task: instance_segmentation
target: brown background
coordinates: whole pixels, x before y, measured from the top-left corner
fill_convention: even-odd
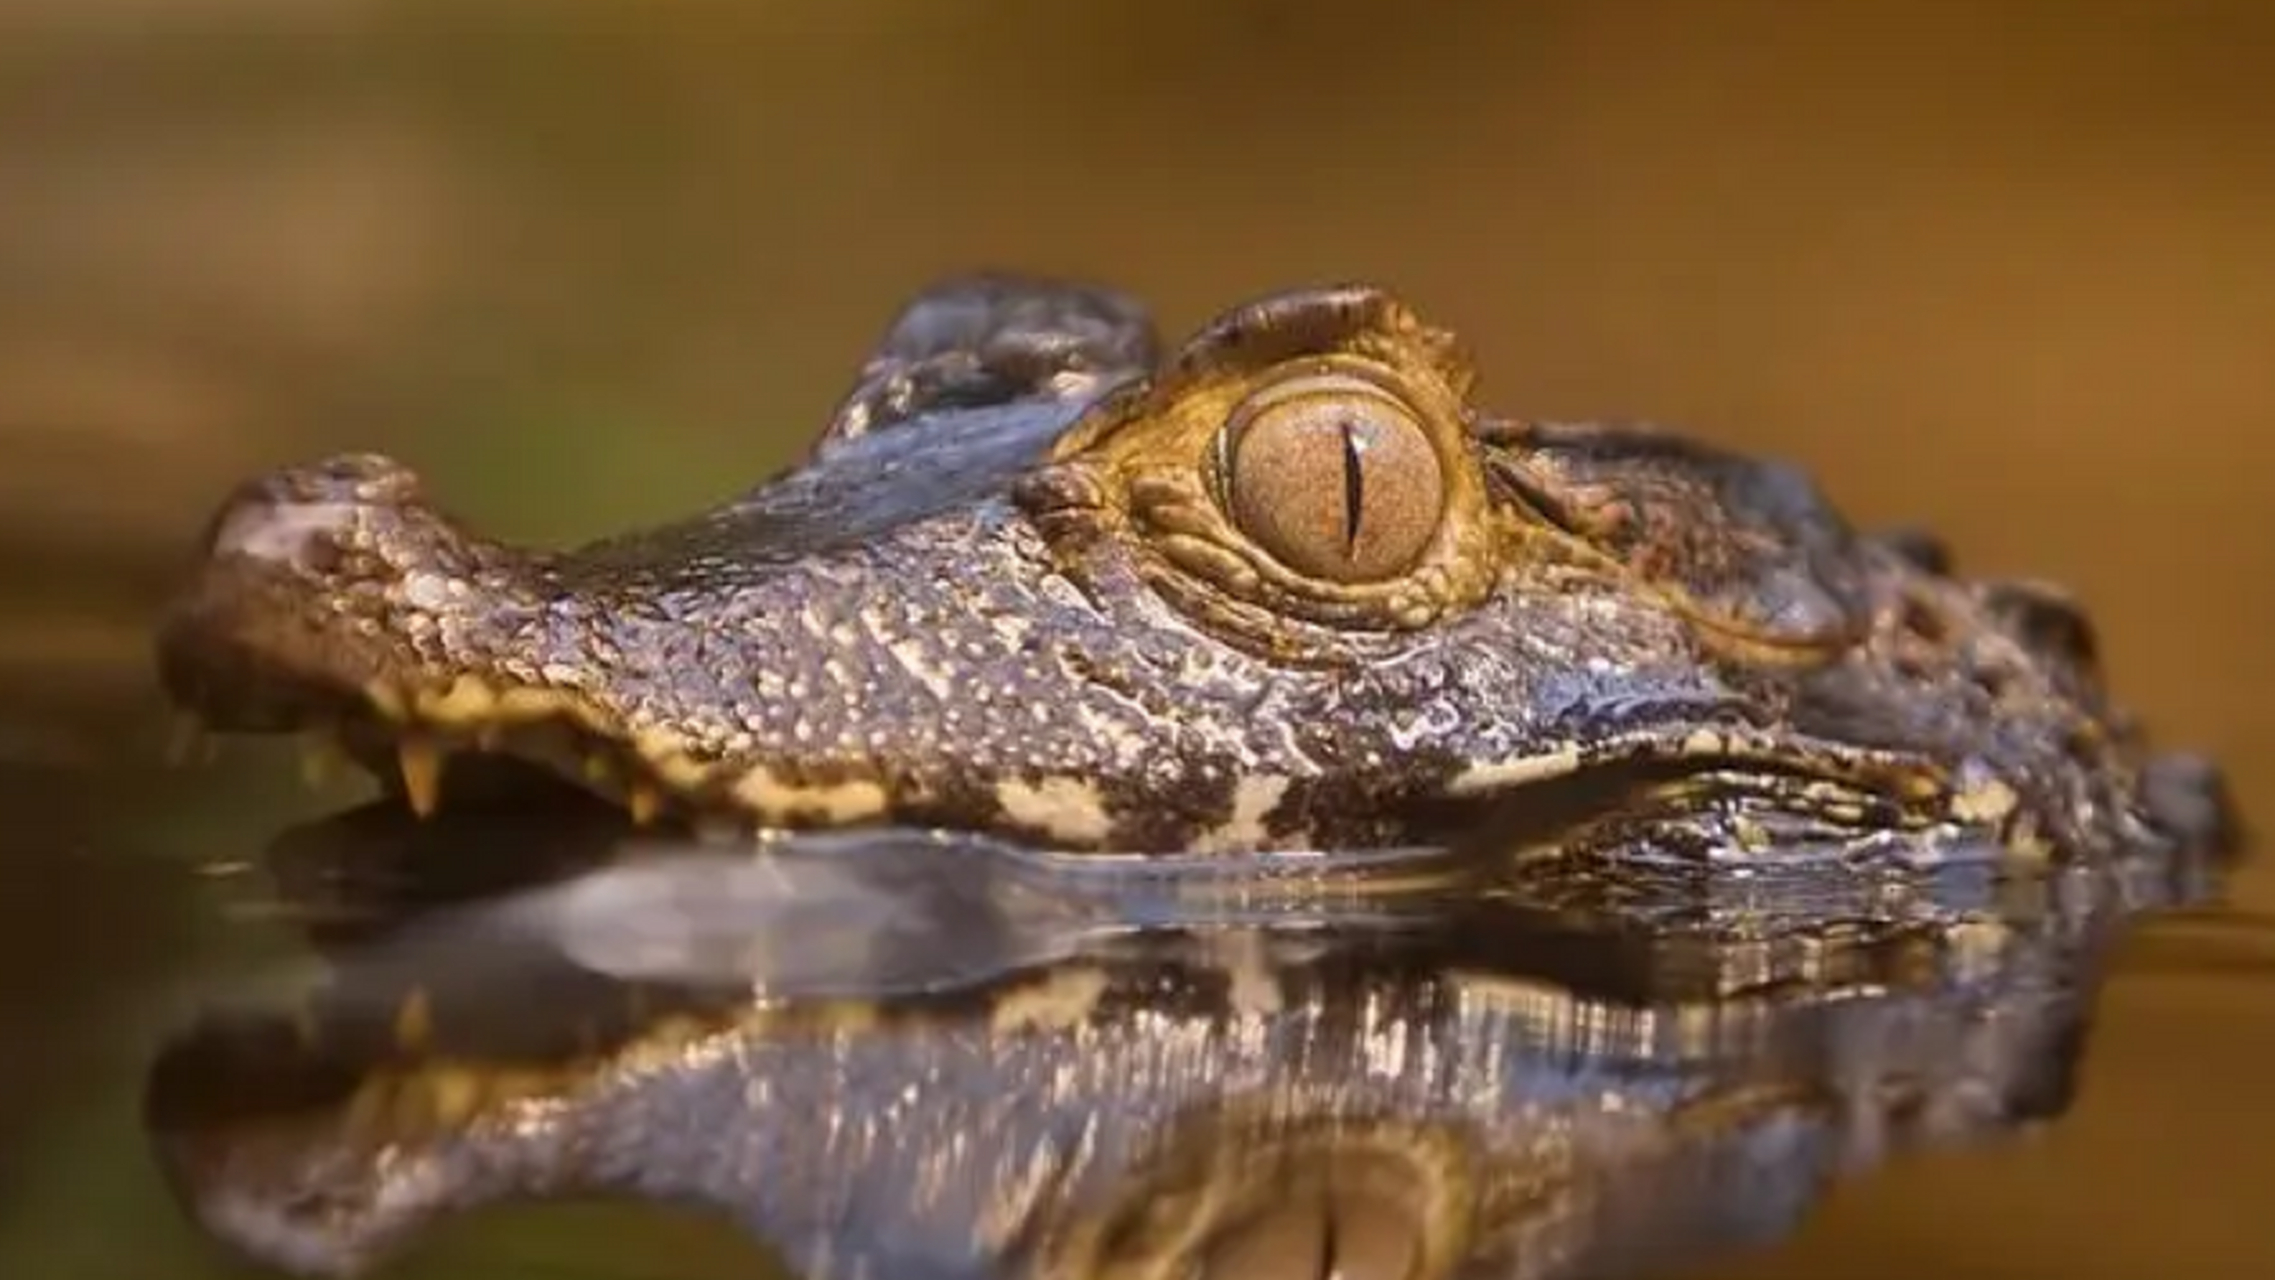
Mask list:
[[[1862,523],[1918,519],[1950,534],[1970,569],[2056,578],[2096,606],[2116,683],[2167,735],[2228,759],[2247,812],[2275,786],[2268,633],[2275,620],[2275,10],[2246,3],[1902,3],[1118,4],[431,0],[60,0],[0,5],[0,661],[0,757],[29,770],[111,757],[146,692],[140,627],[165,570],[226,484],[256,467],[345,447],[381,447],[416,460],[449,502],[513,535],[565,538],[684,508],[763,472],[800,446],[902,294],[934,274],[991,264],[1104,277],[1155,298],[1173,332],[1255,292],[1337,277],[1380,279],[1471,339],[1497,405],[1538,416],[1648,416],[1807,462]],[[1727,1275],[2254,1276],[2275,1268],[2274,1129],[2258,1087],[2275,1040],[2275,1002],[2248,930],[2147,940],[2113,992],[2079,1113],[2039,1141],[1907,1165],[1843,1194],[1792,1250]],[[9,1002],[10,1042],[37,1035],[57,1062],[102,1062],[111,989],[165,962],[126,942],[161,877],[83,856],[9,865],[0,947],[45,976]],[[9,1156],[0,1191],[50,1212],[0,1217],[0,1259],[19,1241],[54,1274],[166,1275],[172,1263],[96,1247],[83,1191],[143,1177],[116,1124],[62,1107]],[[2238,887],[2245,914],[2275,907],[2275,883],[2253,872]],[[22,1061],[18,1098],[70,1074]],[[89,1115],[118,1100],[81,1082]]]

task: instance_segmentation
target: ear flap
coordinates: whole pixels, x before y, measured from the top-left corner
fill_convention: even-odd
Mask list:
[[[919,294],[904,307],[812,451],[818,455],[853,439],[939,411],[990,406],[1023,399],[1066,400],[1073,411],[1116,384],[1148,373],[1157,357],[1157,339],[1147,312],[1133,298],[1101,288],[1013,275],[980,275],[943,280]]]
[[[1828,650],[1851,642],[1869,622],[1853,534],[1805,475],[1782,463],[1744,458],[1646,427],[1569,424],[1512,424],[1494,428],[1486,438],[1492,473],[1548,519],[1590,543],[1672,598],[1698,623],[1742,642],[1788,650]]]

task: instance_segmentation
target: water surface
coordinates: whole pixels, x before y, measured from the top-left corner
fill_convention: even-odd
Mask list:
[[[108,1278],[244,1276],[187,1227],[155,1173],[137,1114],[150,1054],[198,1000],[303,945],[248,867],[277,823],[341,802],[269,793],[292,761],[261,756],[187,774],[162,770],[143,639],[151,607],[217,496],[248,471],[340,448],[385,448],[416,462],[451,505],[508,534],[580,539],[720,496],[801,450],[900,295],[935,273],[998,264],[1100,275],[1160,300],[1173,330],[1252,292],[1353,275],[1389,281],[1469,337],[1496,406],[1544,416],[1647,416],[1803,462],[1862,523],[1926,522],[1951,536],[1965,568],[2066,582],[2094,609],[2112,683],[2169,743],[2202,746],[2232,768],[2244,812],[2263,818],[2275,779],[2268,421],[2275,420],[2275,169],[2267,165],[2269,7],[2248,2],[1815,6],[1729,0],[1390,9],[1380,5],[991,6],[987,20],[911,22],[897,4],[655,5],[66,0],[0,10],[0,187],[0,748],[7,996],[0,1015],[0,1274]],[[2068,1114],[2028,1138],[1903,1159],[1838,1187],[1793,1238],[1703,1271],[1724,1276],[2260,1276],[2275,1270],[2262,1190],[2275,1176],[2264,1067],[2275,1053],[2275,878],[2247,867],[2227,909],[2163,922],[2117,947],[2096,1000]],[[583,1207],[515,1211],[443,1226],[401,1275],[745,1276],[745,1232],[704,1215]]]
[[[1647,1274],[1784,1238],[1833,1186],[1915,1151],[2006,1138],[2068,1112],[2110,952],[2138,912],[2195,905],[2211,890],[2211,869],[2158,852],[2099,867],[2015,867],[1986,848],[1940,866],[1787,864],[1716,869],[1496,860],[1483,844],[1450,857],[1276,857],[1184,869],[1106,867],[927,833],[851,833],[730,846],[663,839],[564,793],[548,804],[466,804],[425,823],[388,801],[294,825],[248,858],[239,903],[271,910],[277,946],[230,983],[211,987],[152,1057],[144,1106],[151,1150],[189,1217],[245,1255],[309,1275],[374,1266],[493,1204],[565,1199],[676,1206],[731,1224],[797,1275],[969,1278],[1183,1273],[1562,1276]]]

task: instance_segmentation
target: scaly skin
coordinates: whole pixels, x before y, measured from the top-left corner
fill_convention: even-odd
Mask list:
[[[1095,289],[990,277],[945,284],[910,305],[808,461],[741,498],[688,520],[563,552],[514,548],[474,535],[427,503],[409,470],[368,454],[283,471],[245,487],[214,519],[205,559],[164,625],[160,665],[174,698],[221,729],[338,731],[375,768],[398,748],[410,798],[430,806],[442,756],[482,751],[535,762],[648,816],[781,828],[898,823],[988,833],[1069,850],[1199,854],[1431,843],[1485,808],[1539,812],[1542,839],[1715,857],[1775,846],[1925,858],[1987,838],[2010,850],[2087,856],[2147,840],[2227,841],[2218,775],[2197,761],[2151,755],[2099,686],[2086,620],[2051,589],[1952,577],[1932,541],[1856,536],[1798,473],[1647,429],[1520,422],[1485,411],[1452,339],[1379,290],[1352,286],[1286,294],[1230,312],[1164,359],[1136,305]],[[1402,455],[1343,441],[1350,459],[1259,450],[1235,473],[1227,426],[1300,378],[1326,379],[1350,414],[1403,414]],[[1349,533],[1349,546],[1271,543],[1271,522]],[[1390,572],[1318,572],[1319,556],[1358,562],[1386,546]]]

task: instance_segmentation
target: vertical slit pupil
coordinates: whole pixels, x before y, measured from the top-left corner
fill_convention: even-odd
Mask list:
[[[1346,419],[1341,428],[1344,467],[1345,539],[1347,556],[1355,556],[1364,507],[1364,470],[1362,462],[1363,444],[1360,437],[1358,424]]]

